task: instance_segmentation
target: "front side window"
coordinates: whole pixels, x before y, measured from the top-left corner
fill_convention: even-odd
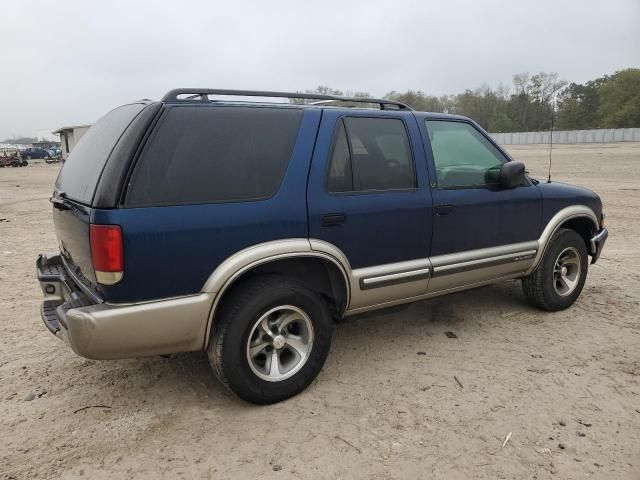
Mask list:
[[[300,109],[282,108],[181,106],[170,109],[150,140],[135,169],[125,202],[129,206],[152,206],[261,200],[271,197],[277,191],[289,162],[298,133],[303,113]]]
[[[378,191],[412,189],[416,187],[413,159],[407,133],[402,120],[388,118],[347,117],[338,122],[329,167],[327,181],[327,190],[332,193],[367,191]]]
[[[493,144],[486,139],[481,133],[468,123],[453,121],[426,120],[426,126],[429,136],[437,175],[438,185],[441,188],[470,187],[492,185],[497,183],[500,168],[506,159]]]

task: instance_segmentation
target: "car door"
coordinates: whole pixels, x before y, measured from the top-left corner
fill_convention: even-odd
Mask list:
[[[428,291],[444,290],[509,276],[523,272],[531,265],[536,252],[542,213],[541,195],[535,184],[528,179],[516,188],[504,189],[498,185],[500,167],[511,159],[499,149],[481,129],[470,120],[425,117],[420,124],[427,148],[434,207],[431,259],[433,267],[433,277]]]
[[[422,294],[426,291],[429,272],[428,254],[430,249],[432,202],[426,171],[426,161],[418,127],[412,112],[386,111],[372,113],[365,110],[324,109],[312,162],[308,187],[309,236],[313,247],[325,242],[339,248],[348,260],[352,271],[350,311]]]

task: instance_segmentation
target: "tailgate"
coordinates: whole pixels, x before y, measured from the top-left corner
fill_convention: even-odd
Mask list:
[[[95,273],[92,264],[89,232],[90,216],[90,209],[67,200],[60,204],[54,200],[53,218],[56,236],[65,267],[82,283],[97,292]]]

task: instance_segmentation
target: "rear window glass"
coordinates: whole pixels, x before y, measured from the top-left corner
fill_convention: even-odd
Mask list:
[[[116,108],[101,118],[84,134],[79,142],[73,148],[60,172],[56,182],[56,188],[64,192],[66,196],[82,203],[90,204],[92,200],[98,182],[108,157],[121,136],[133,119],[145,108],[145,104],[132,104]]]
[[[139,161],[129,187],[125,202],[129,206],[152,206],[256,200],[271,197],[278,189],[292,153],[303,113],[300,109],[285,108],[180,106],[171,108],[164,117]]]

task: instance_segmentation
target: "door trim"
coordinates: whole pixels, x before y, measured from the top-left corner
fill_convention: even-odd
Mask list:
[[[475,288],[486,285],[489,285],[500,281],[518,278],[522,274],[516,273],[474,283],[445,289],[431,292],[432,291],[418,295],[386,302],[347,310],[344,314],[344,316],[349,316],[389,307],[416,302],[448,294]]]
[[[538,241],[531,241],[499,246],[436,256],[430,259],[434,269],[433,276],[436,277],[468,271],[486,267],[532,259],[535,257],[539,247]]]
[[[529,268],[535,257],[538,250],[538,241],[533,241],[474,250],[409,261],[373,266],[350,271],[351,299],[347,313],[372,309],[377,305],[383,305],[438,292],[461,288],[514,275],[520,276]]]
[[[368,276],[360,278],[359,285],[362,290],[382,287],[395,284],[426,279],[430,277],[431,273],[431,268],[428,266],[424,268],[411,270],[383,275],[373,276]]]

